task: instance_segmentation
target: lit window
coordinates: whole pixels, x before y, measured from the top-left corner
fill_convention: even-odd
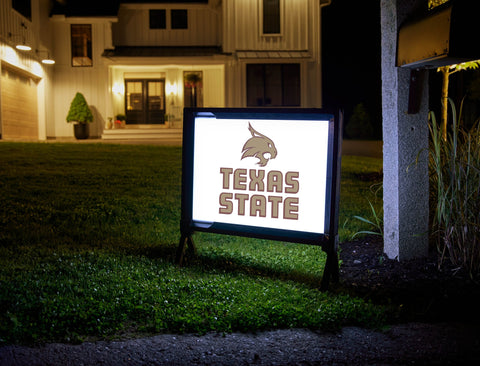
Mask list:
[[[71,44],[72,62],[72,66],[78,67],[87,66],[93,66],[92,55],[92,29],[91,25],[71,24]]]

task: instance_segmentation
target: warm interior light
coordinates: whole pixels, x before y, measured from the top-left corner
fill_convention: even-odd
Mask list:
[[[55,64],[55,60],[48,58],[44,59],[43,58],[41,62],[44,64],[46,64],[50,65]]]

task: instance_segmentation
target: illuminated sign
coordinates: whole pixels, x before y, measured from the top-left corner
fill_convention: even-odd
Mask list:
[[[336,226],[338,202],[338,145],[334,142],[338,132],[338,122],[335,115],[318,109],[227,109],[185,108],[184,115],[182,196],[182,217],[181,230],[184,237],[195,231],[205,231],[322,245],[336,234]]]

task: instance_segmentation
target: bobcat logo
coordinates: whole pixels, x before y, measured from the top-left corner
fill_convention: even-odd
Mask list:
[[[258,164],[262,167],[266,166],[266,165],[270,159],[274,159],[276,157],[277,153],[276,147],[271,139],[261,134],[254,129],[249,122],[249,130],[252,136],[244,145],[242,151],[242,155],[241,159],[244,159],[246,157],[255,157],[259,159]],[[265,157],[265,154],[269,154],[271,157]]]

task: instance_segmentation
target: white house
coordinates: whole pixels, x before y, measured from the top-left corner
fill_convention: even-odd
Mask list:
[[[2,139],[31,139],[35,140],[73,138],[73,127],[65,121],[70,104],[77,91],[84,95],[94,114],[94,121],[90,126],[90,137],[117,138],[140,137],[153,138],[181,132],[183,108],[187,106],[212,107],[321,107],[321,9],[331,0],[225,0],[139,1],[131,0],[101,1],[102,8],[88,0],[0,0],[0,58],[1,62],[0,101],[0,130]],[[111,120],[116,120],[117,115],[126,115],[126,124],[120,129],[109,129]],[[29,45],[31,50],[17,50],[17,44]],[[56,62],[52,64],[41,63],[47,58]]]

